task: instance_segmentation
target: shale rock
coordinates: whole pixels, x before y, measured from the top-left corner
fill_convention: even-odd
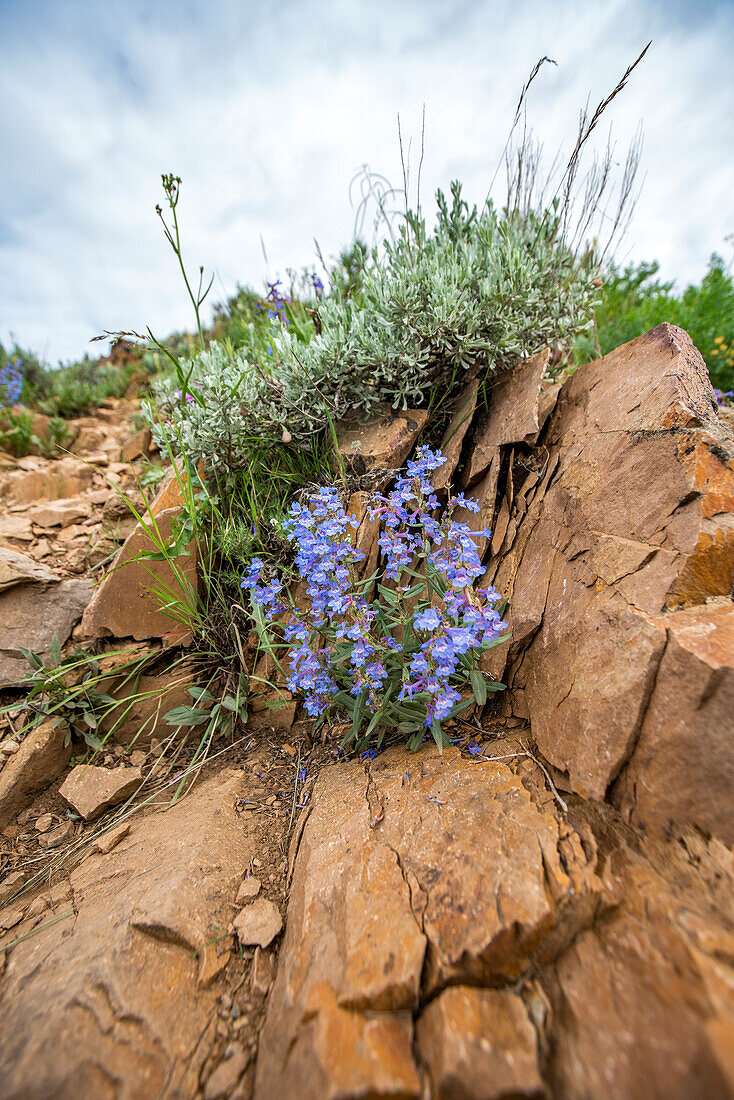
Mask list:
[[[6,762],[0,773],[0,829],[4,828],[8,823],[31,804],[34,798],[48,787],[66,767],[71,755],[71,745],[63,745],[69,728],[62,722],[57,723],[53,720],[47,720],[30,731],[21,742],[19,750]]]
[[[508,599],[512,636],[504,665],[492,669],[511,689],[505,707],[530,718],[539,748],[581,796],[603,799],[630,759],[641,734],[652,698],[667,691],[669,728],[681,731],[690,717],[685,689],[676,694],[658,682],[678,652],[678,676],[695,684],[706,675],[688,631],[684,658],[669,639],[678,635],[679,622],[670,612],[700,606],[696,630],[718,639],[714,676],[698,696],[711,714],[731,713],[727,686],[734,655],[726,646],[721,610],[700,607],[704,599],[730,596],[734,580],[734,448],[730,431],[720,422],[704,362],[683,330],[665,324],[578,371],[561,387],[555,408],[537,445],[515,443],[502,449],[503,476],[480,494],[484,518],[494,511],[493,556],[483,583],[494,583]],[[725,828],[708,791],[734,793],[734,737],[717,734],[716,724],[701,722],[695,776],[678,796],[671,782],[660,806],[648,797],[635,809],[635,788],[644,790],[643,760],[655,771],[650,754],[641,753],[618,793],[636,824],[656,829],[698,823],[703,828]],[[488,437],[497,444],[508,438],[490,415],[475,445],[479,453]],[[534,408],[538,377],[527,378],[528,398],[517,396],[517,406]],[[660,769],[648,783],[660,791],[666,786]]]
[[[18,585],[0,593],[0,684],[16,683],[31,674],[31,669],[21,652],[21,647],[28,649],[47,659],[55,635],[62,646],[69,637],[73,628],[80,618],[92,594],[94,584],[86,580],[66,580],[49,584],[30,584]]]
[[[460,1097],[464,1100],[503,1100],[507,1097],[544,1099],[547,1094],[538,1069],[536,1033],[522,999],[516,993],[459,986],[447,989],[428,1005],[417,1023],[417,1050],[422,1061],[427,1065],[435,1097]]]
[[[49,568],[37,562],[29,556],[6,547],[0,547],[0,593],[19,584],[37,583],[51,583],[59,579]]]
[[[75,458],[65,457],[54,461],[36,460],[36,464],[28,469],[20,469],[4,474],[0,483],[0,496],[8,496],[17,503],[33,502],[39,500],[53,500],[73,497],[90,487],[95,472],[85,463]]]
[[[359,762],[327,768],[318,778],[300,841],[278,974],[270,998],[256,1075],[256,1098],[297,1093],[305,1099],[323,1095],[418,1096],[417,1069],[411,1049],[412,1018],[421,1000],[452,982],[513,981],[540,958],[551,957],[597,912],[600,883],[577,837],[535,806],[519,780],[503,762],[468,762],[453,748],[439,754],[425,747],[417,756],[392,749],[367,769]],[[384,1053],[385,1043],[394,1049],[388,1060]]]
[[[373,484],[380,487],[390,479],[391,472],[399,469],[416,443],[428,417],[426,410],[409,410],[404,413],[386,416],[363,425],[348,425],[344,423],[337,425],[339,452],[349,469],[360,475],[369,475]]]
[[[101,815],[107,809],[123,801],[139,787],[142,777],[140,767],[105,768],[89,764],[75,766],[58,791],[68,803],[75,810],[86,820],[90,821]]]
[[[138,820],[112,855],[92,854],[72,872],[55,905],[54,918],[11,949],[0,987],[3,1039],[0,1049],[0,1097],[108,1098],[113,1096],[179,1098],[197,1096],[201,1069],[212,1048],[216,1024],[216,992],[198,987],[196,950],[215,938],[230,918],[230,902],[242,870],[258,851],[233,810],[239,781],[230,773],[219,773],[165,813],[152,813]],[[24,936],[34,917],[17,924],[0,942]]]
[[[82,626],[87,637],[102,637],[108,635],[121,638],[131,637],[137,640],[152,638],[165,638],[172,643],[186,635],[185,627],[159,610],[161,600],[155,591],[163,591],[165,600],[178,599],[186,606],[190,606],[198,591],[197,559],[195,545],[190,546],[188,554],[177,560],[176,573],[167,561],[136,560],[139,554],[158,550],[157,539],[170,539],[174,523],[181,514],[181,490],[176,477],[171,473],[163,483],[150,508],[158,530],[153,529],[153,518],[144,516],[145,522],[137,525],[125,542],[86,610]]]

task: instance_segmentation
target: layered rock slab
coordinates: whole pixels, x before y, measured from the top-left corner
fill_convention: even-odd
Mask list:
[[[471,762],[451,748],[442,756],[427,746],[416,756],[401,749],[391,750],[367,768],[359,762],[324,769],[315,786],[311,811],[302,828],[279,967],[262,1036],[256,1078],[256,1099],[282,1094],[309,1097],[419,1097],[421,1085],[412,1048],[413,1016],[425,998],[453,982],[502,982],[517,979],[534,961],[555,955],[568,938],[591,920],[598,906],[598,880],[578,838],[534,804],[519,778],[502,762]]]
[[[110,855],[92,854],[71,873],[67,884],[61,886],[55,910],[34,929],[31,917],[3,937],[2,943],[33,933],[12,947],[0,987],[3,1038],[0,1047],[0,1098],[108,1098],[188,1097],[197,1095],[200,1069],[210,1050],[216,1025],[216,994],[208,989],[197,989],[197,949],[216,937],[231,918],[236,883],[258,847],[234,811],[239,779],[229,771],[206,781],[173,809],[137,820]]]
[[[177,606],[183,608],[183,619],[195,611],[199,587],[196,546],[192,542],[186,554],[175,559],[175,564],[140,556],[159,552],[161,546],[169,543],[176,521],[181,517],[183,496],[179,479],[182,475],[172,471],[165,478],[148,512],[127,538],[87,607],[82,622],[83,630],[88,637],[111,636],[139,640],[164,637],[170,642],[178,641],[188,630],[178,617]]]
[[[663,325],[578,371],[560,388],[556,408],[536,446],[514,449],[497,500],[482,501],[484,513],[495,511],[494,559],[485,578],[508,597],[512,637],[508,650],[492,652],[492,675],[505,679],[512,691],[506,705],[531,718],[537,746],[580,795],[603,799],[635,750],[666,651],[669,613],[718,597],[729,600],[734,582],[734,442],[729,428],[719,421],[715,400],[703,360],[683,330]],[[699,799],[710,805],[705,789],[710,780],[716,788],[734,769],[734,739],[702,728]],[[678,801],[670,790],[665,825],[711,822],[711,813],[698,811],[689,795]],[[709,685],[719,714],[727,713],[725,664],[731,668],[734,657],[721,651]],[[645,800],[636,813],[637,824],[659,830],[663,821]],[[734,789],[727,781],[729,803]],[[496,666],[506,652],[505,666]]]

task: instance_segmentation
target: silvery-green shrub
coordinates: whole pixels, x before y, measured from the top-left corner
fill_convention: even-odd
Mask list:
[[[247,464],[253,441],[305,441],[328,423],[355,414],[366,418],[388,405],[396,409],[425,406],[447,396],[464,382],[468,372],[486,377],[509,368],[545,347],[568,343],[590,324],[595,295],[592,258],[581,261],[564,241],[555,212],[498,212],[490,201],[478,212],[463,201],[460,184],[453,184],[451,203],[438,191],[436,228],[429,234],[423,219],[408,213],[395,237],[365,257],[355,291],[346,292],[336,271],[328,294],[319,301],[317,333],[307,344],[287,326],[274,321],[269,356],[256,357],[253,345],[232,354],[214,343],[183,367],[192,374],[186,400],[177,397],[172,386],[158,389],[148,415],[169,411],[174,423],[174,443],[196,461],[203,456],[207,465],[237,468]]]

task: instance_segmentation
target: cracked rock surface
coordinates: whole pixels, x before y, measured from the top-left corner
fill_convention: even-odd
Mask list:
[[[330,766],[320,774],[300,837],[280,963],[261,1036],[255,1082],[255,1100],[281,1095],[311,1099],[459,1097],[480,1100],[496,1097],[729,1097],[734,1084],[727,1048],[734,1020],[730,952],[734,870],[727,852],[691,836],[689,851],[641,853],[637,836],[611,807],[596,811],[578,798],[567,816],[530,774],[536,766],[473,758],[425,746],[415,755],[396,747],[372,763]],[[496,743],[498,754],[510,753],[506,739]]]
[[[109,855],[92,853],[56,890],[52,911],[44,911],[40,928],[12,948],[0,989],[0,1011],[3,1021],[0,1049],[0,1097],[58,1097],[70,1100],[196,1096],[201,1067],[211,1048],[216,1020],[216,993],[197,987],[197,952],[230,920],[237,879],[256,849],[233,810],[237,781],[224,772],[201,785],[177,807],[133,827]],[[30,914],[5,939],[21,937],[39,923]]]

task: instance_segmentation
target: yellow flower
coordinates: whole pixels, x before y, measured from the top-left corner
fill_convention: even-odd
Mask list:
[[[716,336],[714,343],[717,344],[721,344],[725,341],[724,340],[723,336],[718,336],[717,338]]]
[[[710,354],[713,356],[718,356],[719,352],[719,348],[715,347],[711,350]]]

